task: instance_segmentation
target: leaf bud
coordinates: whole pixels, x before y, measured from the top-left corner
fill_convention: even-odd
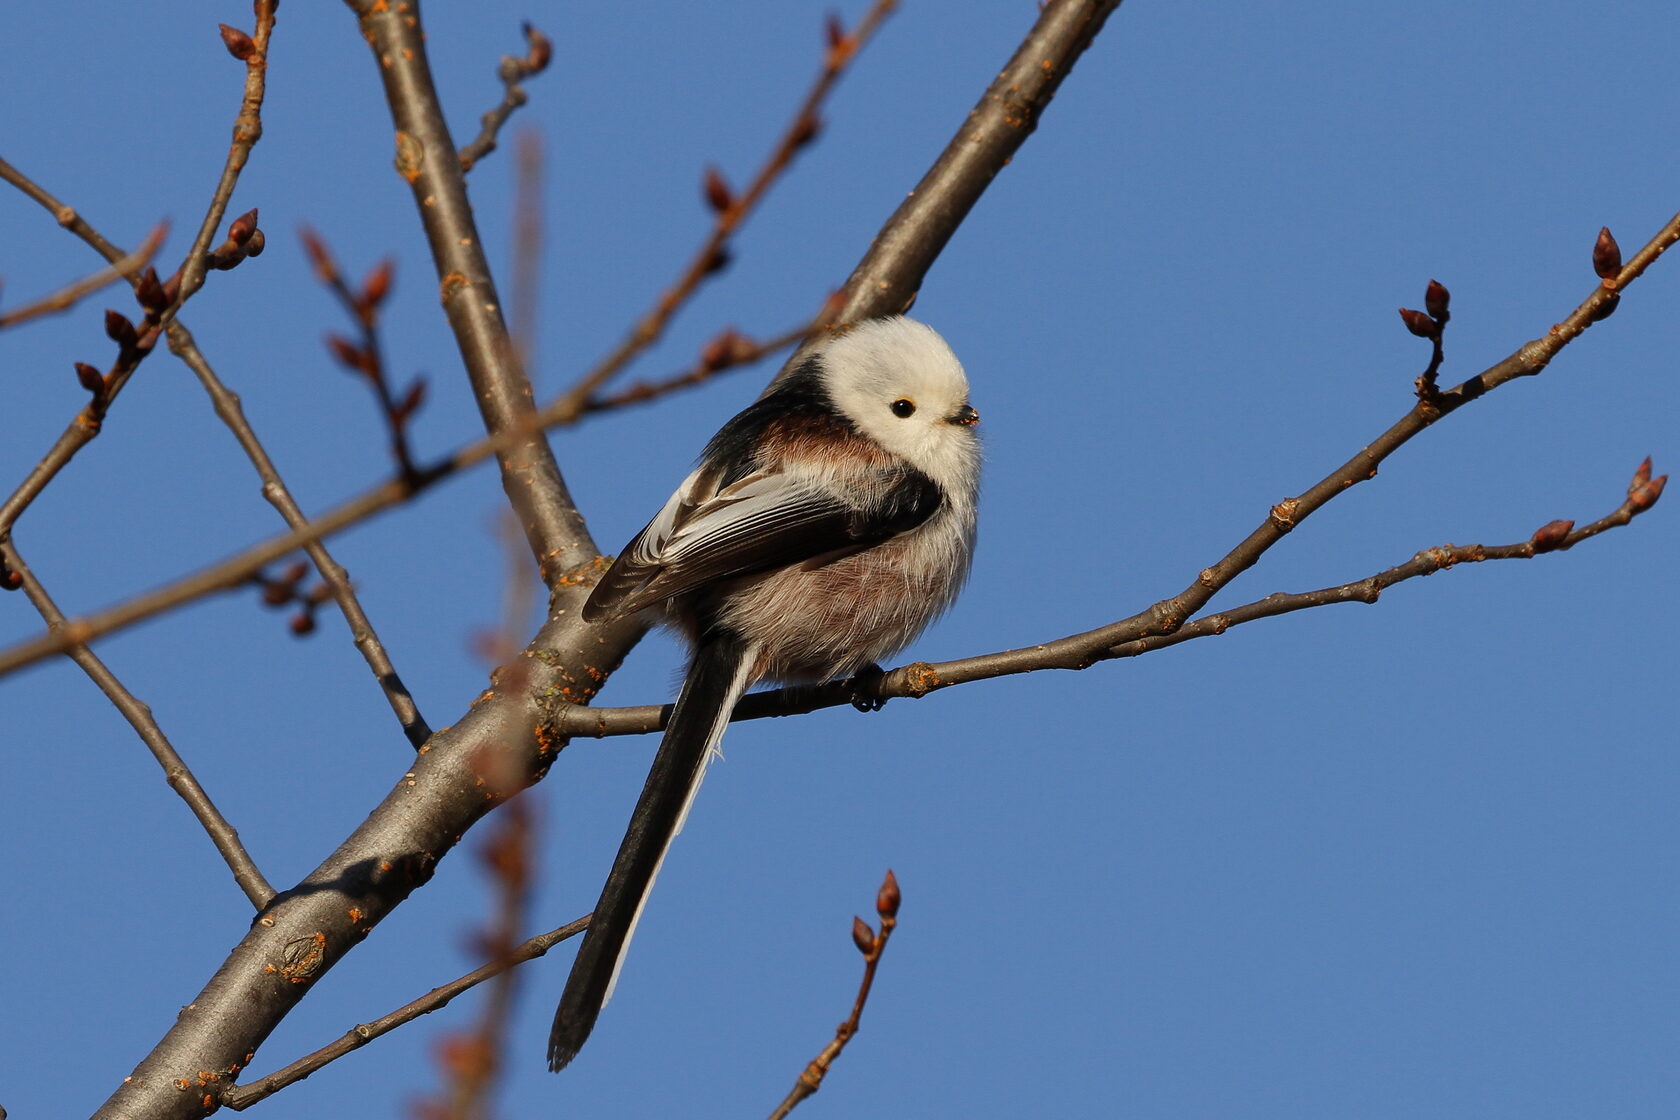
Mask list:
[[[1573,520],[1554,520],[1543,526],[1534,533],[1529,542],[1535,554],[1550,552],[1560,547],[1566,540],[1574,525]]]
[[[1595,272],[1602,279],[1612,279],[1620,274],[1623,264],[1620,247],[1607,227],[1602,227],[1592,250],[1592,261]]]
[[[239,61],[248,62],[256,55],[256,49],[254,42],[248,34],[241,30],[225,24],[219,24],[221,38],[230,55]]]
[[[852,929],[852,939],[859,952],[867,956],[874,950],[875,934],[869,925],[860,917],[855,917]]]
[[[730,209],[734,201],[732,191],[716,167],[707,167],[703,181],[703,193],[708,204],[714,212],[721,213]]]
[[[877,912],[884,919],[896,918],[902,898],[900,889],[894,874],[889,868],[877,896]]]
[[[112,309],[105,312],[104,326],[108,337],[126,351],[138,348],[138,334],[131,321],[117,311]]]
[[[1401,307],[1398,311],[1408,331],[1414,335],[1422,338],[1431,339],[1438,337],[1439,333],[1439,325],[1434,319],[1420,311]]]
[[[1450,292],[1436,280],[1431,279],[1426,289],[1425,307],[1428,314],[1440,323],[1445,324],[1450,317],[1449,309]]]

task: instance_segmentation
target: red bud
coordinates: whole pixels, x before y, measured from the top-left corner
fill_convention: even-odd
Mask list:
[[[329,284],[336,282],[339,274],[336,264],[325,244],[318,235],[305,226],[298,232],[305,251],[318,278],[321,282]]]
[[[387,297],[391,288],[395,264],[388,258],[381,261],[371,270],[363,281],[360,302],[367,307],[378,307]]]
[[[704,272],[708,274],[715,273],[723,270],[731,263],[732,257],[728,249],[720,245],[715,248],[704,264]]]
[[[855,945],[861,953],[868,955],[874,950],[875,933],[870,926],[859,917],[854,917],[854,923],[852,929],[852,937]]]
[[[1529,542],[1537,555],[1557,549],[1565,542],[1574,525],[1573,520],[1554,520],[1543,526],[1534,533]]]
[[[136,285],[136,296],[141,305],[153,313],[161,312],[167,305],[162,285],[155,268],[148,266],[140,277]]]
[[[243,31],[225,24],[219,24],[220,34],[223,42],[230,55],[241,61],[249,61],[256,54],[256,47],[250,36]]]
[[[1604,227],[1600,231],[1592,251],[1592,259],[1594,270],[1599,277],[1609,279],[1619,275],[1623,264],[1621,250],[1608,228]]]
[[[1431,279],[1426,289],[1426,295],[1425,306],[1428,314],[1437,321],[1444,324],[1450,317],[1449,309],[1450,292],[1436,280]]]
[[[721,213],[728,210],[733,204],[733,195],[726,181],[715,167],[707,167],[703,182],[703,192],[708,205],[716,212]]]
[[[525,62],[525,67],[528,74],[536,74],[542,72],[550,63],[552,56],[552,44],[548,37],[527,22],[521,26],[528,44],[528,52]]]
[[[291,632],[296,636],[302,637],[312,633],[316,627],[315,619],[312,613],[308,611],[301,611],[292,618],[289,625]]]
[[[132,350],[138,346],[138,335],[131,321],[116,310],[106,310],[104,326],[108,337],[119,345],[124,350]]]
[[[1629,504],[1633,513],[1639,513],[1649,509],[1660,499],[1669,476],[1664,474],[1644,483],[1633,490],[1629,496]]]
[[[838,48],[844,43],[846,36],[845,30],[837,14],[828,12],[825,23],[825,37],[827,47],[831,50]]]
[[[425,398],[427,385],[423,377],[412,382],[400,403],[395,406],[395,417],[400,421],[405,420],[415,413],[422,405]]]
[[[1431,339],[1438,337],[1439,333],[1439,324],[1429,316],[1422,312],[1413,309],[1399,308],[1399,313],[1407,329],[1414,335],[1422,338]]]
[[[877,912],[884,919],[896,918],[902,898],[900,889],[894,874],[889,868],[877,896]]]
[[[89,364],[82,362],[75,362],[74,366],[79,383],[83,389],[94,395],[96,399],[101,398],[105,390],[105,380],[101,371]]]
[[[258,210],[254,208],[234,218],[228,229],[228,238],[234,245],[244,245],[257,230],[258,218]]]
[[[1650,480],[1652,473],[1652,458],[1648,455],[1638,467],[1629,485],[1629,494]]]
[[[2,561],[0,561],[0,588],[9,591],[14,591],[20,588],[23,583],[21,574],[13,570]]]
[[[821,121],[813,113],[805,113],[794,123],[789,139],[790,145],[795,148],[803,147],[815,139],[821,128]]]
[[[741,338],[733,328],[727,328],[706,344],[701,353],[701,364],[703,368],[714,371],[722,368],[728,364],[736,353],[737,340]]]
[[[329,334],[324,341],[337,360],[348,369],[365,374],[371,373],[369,367],[371,363],[370,357],[366,352],[344,337],[334,334]]]

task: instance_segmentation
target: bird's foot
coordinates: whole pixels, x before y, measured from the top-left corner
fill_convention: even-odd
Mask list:
[[[850,700],[852,705],[861,712],[869,712],[878,711],[884,707],[888,699],[880,694],[880,687],[885,677],[884,671],[877,664],[870,664],[856,673],[852,679],[853,691]]]

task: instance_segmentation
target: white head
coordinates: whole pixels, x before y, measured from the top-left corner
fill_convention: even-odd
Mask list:
[[[907,318],[893,317],[861,322],[830,339],[819,351],[825,388],[832,403],[864,436],[904,459],[953,493],[974,492],[980,457],[974,426],[979,416],[969,405],[968,384],[961,365],[945,341],[932,328]]]

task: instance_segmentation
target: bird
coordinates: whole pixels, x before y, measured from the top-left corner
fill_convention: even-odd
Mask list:
[[[900,651],[952,604],[967,577],[974,547],[981,454],[965,370],[935,329],[900,315],[861,321],[831,333],[716,433],[676,492],[603,574],[580,611],[587,622],[657,610],[687,640],[691,654],[678,698],[560,998],[549,1039],[548,1068],[561,1071],[584,1045],[617,981],[627,947],[672,840],[681,829],[737,701],[753,684],[861,680],[852,702],[864,710],[881,707],[872,685],[881,679],[880,661]]]

